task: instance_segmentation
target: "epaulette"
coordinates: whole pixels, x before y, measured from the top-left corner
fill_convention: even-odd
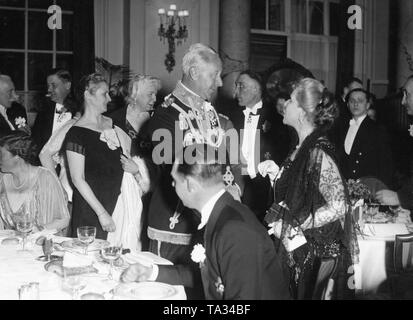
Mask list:
[[[229,117],[220,113],[218,113],[218,115],[226,120],[229,120]]]
[[[167,108],[171,106],[175,101],[175,97],[171,96],[173,95],[168,95],[170,96],[165,97],[165,99],[161,106],[164,108]]]

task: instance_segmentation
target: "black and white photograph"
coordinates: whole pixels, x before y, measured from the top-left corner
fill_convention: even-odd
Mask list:
[[[413,300],[413,0],[0,0],[0,300],[109,300],[150,301],[146,313],[158,319],[179,318],[212,319],[226,316],[256,318],[259,311],[271,312],[273,301],[288,300]]]

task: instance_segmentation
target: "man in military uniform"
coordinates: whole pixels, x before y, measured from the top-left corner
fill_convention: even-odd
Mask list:
[[[178,83],[172,94],[166,97],[163,106],[157,109],[148,124],[148,129],[154,143],[154,148],[152,154],[153,161],[161,167],[161,173],[150,203],[148,217],[148,236],[150,240],[150,251],[171,261],[175,264],[190,264],[190,253],[193,247],[194,237],[200,220],[199,215],[194,215],[192,210],[184,207],[177,196],[172,186],[171,170],[175,157],[175,153],[180,151],[183,147],[197,143],[206,143],[219,149],[226,148],[225,133],[233,127],[231,122],[226,118],[218,114],[210,102],[218,87],[222,86],[221,74],[222,64],[218,55],[213,49],[201,44],[196,44],[191,46],[183,59],[183,78]],[[227,171],[224,178],[227,183],[227,189],[235,198],[239,199],[241,195],[240,169],[238,174],[227,166]],[[234,183],[234,179],[239,181],[239,185]],[[165,133],[170,139],[165,139]]]

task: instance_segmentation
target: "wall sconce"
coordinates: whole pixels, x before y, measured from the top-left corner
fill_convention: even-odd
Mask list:
[[[158,12],[160,19],[160,26],[158,32],[161,41],[168,40],[168,52],[166,56],[165,63],[166,68],[170,74],[175,65],[175,58],[174,56],[176,47],[175,40],[176,40],[178,45],[181,45],[183,40],[184,42],[188,36],[188,31],[186,23],[186,19],[189,15],[189,10],[181,10],[176,14],[177,8],[175,4],[171,4],[168,11],[162,8],[158,10]],[[178,25],[178,29],[175,28],[176,23]]]

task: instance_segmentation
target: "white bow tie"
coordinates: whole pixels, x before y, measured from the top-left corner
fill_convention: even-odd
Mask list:
[[[350,126],[358,125],[357,124],[356,120],[352,119],[351,119],[349,123]]]
[[[243,111],[246,118],[247,118],[252,115],[252,116],[256,116],[257,115],[256,112],[255,112],[252,110],[248,108]]]
[[[64,105],[57,103],[56,102],[56,107],[55,112],[58,113],[62,113],[63,109],[64,109]]]

